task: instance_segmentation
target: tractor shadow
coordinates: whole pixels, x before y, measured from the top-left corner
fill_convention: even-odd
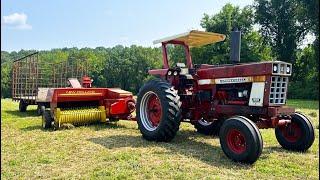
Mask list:
[[[116,122],[108,122],[104,123],[98,122],[97,123],[93,123],[88,125],[84,125],[87,127],[95,131],[99,131],[109,129],[135,129],[137,128],[132,128],[118,123]]]
[[[291,153],[295,151],[290,151],[283,148],[279,145],[280,146],[272,146],[264,147],[263,152],[261,153],[268,155],[275,152],[284,153],[288,153],[292,152]],[[298,153],[308,153],[308,151],[304,152],[295,152]]]
[[[41,116],[37,115],[37,111],[35,110],[28,110],[25,112],[21,112],[17,110],[7,110],[3,111],[3,112],[15,117],[23,118],[26,117],[30,118],[35,117],[39,117]]]
[[[127,148],[125,147],[138,148],[142,148],[151,147],[149,148],[159,147],[163,148],[169,151],[168,154],[178,155],[183,155],[187,157],[191,157],[199,160],[211,166],[230,168],[247,169],[253,167],[253,165],[248,165],[234,162],[227,158],[224,154],[220,146],[217,146],[195,140],[191,134],[194,133],[191,131],[179,131],[177,135],[174,140],[168,143],[162,142],[151,142],[143,139],[142,136],[125,135],[121,135],[102,137],[93,138],[87,139],[92,142],[103,146],[108,149]],[[157,156],[157,152],[155,152],[154,156]],[[212,138],[213,137],[207,137]]]
[[[29,126],[22,128],[21,129],[21,130],[26,131],[32,131],[36,130],[49,131],[44,129],[43,129],[41,125],[42,124],[39,125]]]

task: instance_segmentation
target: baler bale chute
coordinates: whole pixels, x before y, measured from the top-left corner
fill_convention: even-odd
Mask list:
[[[83,80],[86,80],[87,84],[83,82],[81,87],[55,88],[49,90],[48,94],[50,101],[50,110],[45,110],[43,114],[43,127],[48,128],[52,127],[59,128],[64,124],[82,125],[97,122],[106,122],[107,120],[112,121],[121,119],[130,120],[134,119],[131,113],[135,110],[135,102],[132,93],[118,88],[91,88],[91,81],[89,77],[83,77]],[[70,84],[78,84],[73,78]],[[82,87],[83,86],[90,87],[88,88]]]

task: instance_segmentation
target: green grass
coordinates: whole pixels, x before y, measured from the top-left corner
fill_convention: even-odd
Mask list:
[[[66,130],[52,131],[44,131],[41,127],[41,118],[36,115],[35,106],[28,107],[28,112],[24,113],[17,112],[18,103],[6,99],[1,101],[1,178],[6,179],[44,179],[48,178],[67,179],[183,179],[292,179],[318,179],[319,159],[319,132],[316,128],[316,140],[312,147],[305,153],[290,152],[282,149],[275,138],[273,129],[261,130],[264,142],[264,148],[260,159],[253,165],[246,165],[230,161],[223,153],[220,147],[218,138],[200,135],[196,133],[194,128],[189,124],[183,123],[175,139],[169,143],[148,142],[142,138],[135,122],[121,121],[117,123],[86,126]],[[315,126],[319,125],[318,101],[289,100],[288,104],[296,107],[311,118]]]
[[[287,105],[290,106],[297,108],[305,109],[318,110],[319,108],[319,101],[305,100],[297,99],[291,100],[293,99],[289,100],[288,99]]]

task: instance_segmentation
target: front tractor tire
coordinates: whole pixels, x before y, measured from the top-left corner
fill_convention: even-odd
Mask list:
[[[260,157],[263,147],[263,141],[260,133],[258,128],[252,121],[245,117],[241,116],[236,116],[228,119],[222,124],[219,135],[221,147],[226,156],[234,161],[248,164],[252,164]]]
[[[139,129],[142,134],[143,138],[150,141],[159,141],[168,142],[172,140],[175,136],[179,128],[181,120],[181,112],[180,108],[181,104],[179,95],[178,95],[176,90],[168,83],[159,79],[154,80],[150,80],[140,89],[137,100],[137,121]]]
[[[291,123],[290,123],[285,126],[283,126],[275,128],[275,134],[278,141],[281,146],[285,149],[293,151],[300,151],[302,152],[308,150],[314,142],[315,138],[314,128],[312,124],[308,118],[302,114],[298,113],[294,113],[296,114],[291,115]]]

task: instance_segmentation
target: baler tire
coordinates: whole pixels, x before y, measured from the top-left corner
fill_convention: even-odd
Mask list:
[[[314,142],[315,138],[314,128],[311,122],[305,115],[298,113],[294,113],[291,117],[291,123],[286,126],[282,127],[276,127],[275,130],[275,134],[278,141],[281,146],[285,149],[293,151],[303,152],[308,150]],[[288,135],[287,133],[288,128],[291,128],[291,135]],[[292,135],[293,132],[293,137]]]
[[[258,128],[252,121],[245,117],[241,116],[237,116],[227,119],[222,125],[220,131],[219,136],[221,147],[226,156],[234,161],[249,164],[253,164],[260,156],[262,152],[263,146],[263,142],[262,137]]]
[[[52,127],[52,123],[53,119],[51,116],[51,115],[50,111],[44,111],[42,115],[42,126],[44,129],[48,129]]]
[[[25,101],[21,100],[20,99],[19,106],[19,111],[22,112],[26,112],[27,107],[27,103]]]
[[[223,120],[221,119],[217,119],[219,120],[214,120],[214,121],[207,125],[201,124],[203,123],[199,122],[200,120],[194,124],[194,126],[197,130],[197,132],[201,134],[208,135],[218,136],[219,134],[220,129],[223,122]]]
[[[172,140],[175,136],[179,128],[181,120],[181,111],[180,107],[181,105],[180,98],[175,89],[168,83],[164,81],[159,79],[149,81],[140,89],[137,100],[137,109],[136,107],[137,115],[137,121],[139,129],[142,135],[146,140],[153,141],[159,141],[168,142]],[[148,109],[151,102],[151,96],[155,96],[158,103],[158,108],[161,110],[154,110],[151,112],[151,109]],[[157,116],[159,120],[158,124],[154,125],[150,113],[158,111],[162,112],[160,116]]]

